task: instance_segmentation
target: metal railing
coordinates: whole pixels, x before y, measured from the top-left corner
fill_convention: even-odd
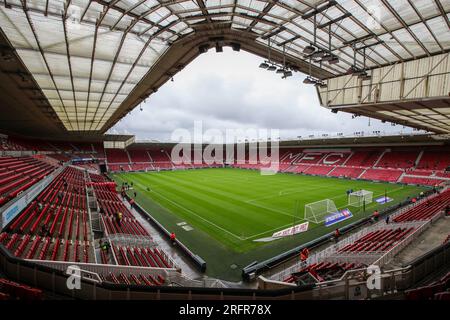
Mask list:
[[[102,299],[112,300],[117,299],[123,300],[156,299],[210,299],[214,300],[243,299],[263,300],[272,299],[294,300],[303,299],[366,299],[374,297],[382,297],[393,293],[399,298],[403,291],[416,285],[431,273],[450,267],[450,242],[436,248],[402,268],[383,272],[380,277],[380,289],[368,290],[366,281],[368,275],[365,269],[347,271],[340,279],[320,283],[319,285],[303,286],[284,285],[268,279],[260,282],[260,289],[224,288],[218,288],[221,282],[194,280],[189,287],[186,279],[175,274],[172,286],[147,286],[123,285],[101,282],[85,273],[89,279],[83,278],[81,290],[70,290],[67,286],[68,275],[64,272],[44,265],[44,261],[39,264],[14,257],[0,244],[0,270],[10,279],[55,293],[81,299],[97,300]],[[195,286],[201,282],[214,286],[208,288]],[[182,282],[187,285],[183,287],[175,285]],[[131,267],[120,267],[124,272]],[[116,266],[105,266],[110,270]],[[354,294],[359,291],[359,295]]]
[[[380,221],[369,227],[363,229],[341,240],[336,244],[331,245],[319,252],[310,256],[305,262],[298,261],[292,266],[269,277],[269,279],[277,281],[283,281],[292,274],[299,271],[306,265],[316,264],[320,262],[345,263],[358,263],[366,265],[376,264],[381,266],[405,247],[421,233],[426,229],[427,221],[417,221],[387,224],[383,221]],[[339,250],[370,233],[378,230],[393,229],[399,228],[414,228],[413,232],[397,243],[388,252],[366,252],[338,253]]]
[[[128,234],[114,233],[116,234],[110,234],[108,237],[111,242],[116,245],[135,246],[139,246],[137,247],[143,246],[152,248],[158,246],[156,242],[149,236],[145,236]]]
[[[77,266],[80,270],[88,272],[91,274],[102,275],[107,275],[111,273],[116,274],[122,273],[127,276],[134,275],[138,276],[142,274],[155,276],[159,275],[170,280],[172,276],[176,278],[176,274],[180,274],[177,270],[173,268],[161,268],[139,267],[131,266],[113,265],[109,265],[89,263],[68,262],[56,261],[34,260],[26,260],[36,264],[46,266],[60,271],[65,272],[71,267]]]

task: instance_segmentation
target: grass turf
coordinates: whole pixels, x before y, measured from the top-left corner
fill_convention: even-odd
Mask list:
[[[332,231],[335,227],[340,227],[371,214],[376,208],[380,209],[394,204],[425,189],[421,187],[382,183],[290,174],[262,175],[256,170],[222,168],[138,173],[119,173],[110,175],[119,185],[124,181],[133,182],[134,191],[128,191],[131,196],[135,190],[137,194],[136,201],[170,231],[174,231],[179,239],[193,251],[207,261],[207,275],[229,280],[238,280],[243,267],[254,261],[261,261]],[[254,242],[258,238],[270,237],[272,233],[302,222],[305,204],[325,199],[332,199],[338,208],[347,208],[347,197],[346,193],[348,189],[373,191],[374,199],[387,193],[394,201],[382,206],[374,202],[366,207],[366,212],[354,207],[349,207],[353,214],[352,218],[327,228],[322,224],[310,223],[308,232],[269,242]],[[178,224],[184,222],[194,229],[187,231]]]

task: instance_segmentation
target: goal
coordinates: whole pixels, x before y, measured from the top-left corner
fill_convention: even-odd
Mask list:
[[[311,222],[318,224],[325,221],[325,217],[330,214],[338,212],[335,204],[331,199],[326,199],[312,203],[310,203],[305,205],[304,215],[304,219]]]
[[[358,207],[372,203],[373,199],[373,192],[365,190],[361,190],[350,193],[348,197],[348,204],[349,206]]]

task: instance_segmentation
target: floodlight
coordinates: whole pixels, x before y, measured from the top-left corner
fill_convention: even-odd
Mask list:
[[[313,78],[309,77],[306,77],[303,81],[304,84],[315,84],[316,82]]]
[[[239,52],[241,47],[240,43],[231,43],[231,48],[232,46],[233,51],[235,51]]]
[[[339,59],[337,56],[335,56],[330,60],[327,62],[331,65],[339,63],[340,60]]]
[[[323,51],[317,51],[315,52],[310,56],[314,59],[322,58],[326,53]]]
[[[333,58],[334,57],[330,54],[327,54],[322,57],[322,61],[326,62],[332,60]]]
[[[371,75],[367,75],[363,76],[357,77],[363,81],[370,80],[371,79]]]
[[[311,54],[316,51],[316,48],[313,46],[309,45],[307,46],[303,49],[303,53],[306,54]]]
[[[200,53],[206,53],[209,49],[209,45],[207,44],[203,44],[205,45],[200,45],[198,48]]]

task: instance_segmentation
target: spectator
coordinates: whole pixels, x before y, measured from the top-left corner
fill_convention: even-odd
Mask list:
[[[49,236],[49,231],[46,225],[45,224],[41,226],[41,228],[40,232],[42,237],[46,237]]]
[[[134,198],[138,197],[137,196],[137,192],[134,192]]]
[[[379,211],[377,210],[375,210],[373,214],[373,218],[374,222],[377,222],[379,219]]]
[[[417,201],[418,200],[414,197],[411,201],[414,205]]]
[[[117,221],[119,226],[121,226],[121,222],[123,217],[122,212],[118,211],[120,212],[117,212]]]
[[[109,253],[109,251],[110,245],[108,241],[104,241],[100,240],[100,248],[107,256]]]
[[[41,212],[43,208],[43,204],[40,202],[38,202],[38,208],[39,212]]]
[[[389,224],[390,216],[388,216],[390,215],[386,216],[385,220],[386,224]]]
[[[309,256],[309,250],[306,246],[305,248],[303,248],[300,254],[300,260],[303,268],[304,267],[305,267],[306,262]]]
[[[175,245],[176,236],[174,232],[173,231],[170,235],[170,239],[173,245],[174,243]]]
[[[334,239],[337,244],[338,241],[340,236],[341,236],[340,232],[338,228],[336,228],[334,234]]]

